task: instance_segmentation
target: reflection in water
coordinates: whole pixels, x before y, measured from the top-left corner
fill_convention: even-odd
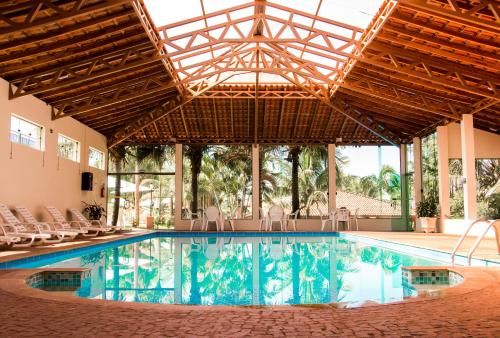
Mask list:
[[[83,297],[142,302],[217,305],[257,305],[314,304],[336,302],[345,302],[354,305],[368,301],[383,303],[400,300],[411,291],[402,289],[401,266],[424,265],[439,265],[443,263],[406,255],[382,248],[332,237],[199,237],[195,238],[156,238],[105,250],[51,265],[59,267],[86,267],[92,270],[91,276],[76,293]]]

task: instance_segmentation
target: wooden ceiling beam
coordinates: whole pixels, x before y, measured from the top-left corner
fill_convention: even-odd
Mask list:
[[[10,83],[10,99],[31,94],[34,95],[66,87],[73,84],[82,83],[86,81],[93,80],[111,75],[121,71],[141,67],[160,60],[160,57],[153,54],[151,49],[147,49],[136,47],[124,49],[114,53],[110,53],[100,57],[87,59],[67,66],[53,69],[46,73],[40,73],[35,75],[13,80]],[[149,48],[149,43],[145,45]]]
[[[108,93],[101,95],[92,96],[85,100],[74,101],[52,106],[53,115],[52,119],[56,119],[83,114],[109,107],[115,106],[124,102],[131,101],[135,101],[147,95],[153,95],[171,90],[173,95],[175,95],[175,85],[166,75],[162,78],[150,78],[138,84],[136,83],[132,86],[123,86],[112,93]]]
[[[489,63],[487,62],[478,63],[478,60],[467,56],[455,53],[453,51],[459,51],[468,54],[473,55],[481,60],[486,59],[496,63],[500,62],[500,57],[497,53],[493,53],[475,48],[471,48],[468,46],[461,43],[456,43],[447,39],[440,39],[433,35],[424,34],[416,30],[403,29],[389,22],[384,25],[383,32],[379,34],[379,38],[388,41],[394,40],[394,36],[387,35],[385,32],[390,32],[410,38],[412,40],[402,39],[398,39],[393,41],[421,51],[431,53],[449,59],[457,59],[463,62],[472,64],[476,63],[482,67],[488,67]],[[445,47],[452,50],[452,51],[444,50],[438,47]],[[493,62],[490,66],[494,72],[497,67],[493,67]],[[414,42],[415,39],[426,42],[427,43]]]
[[[97,4],[84,7],[86,0],[75,0],[72,6],[68,8],[67,3],[63,1],[63,5],[59,5],[60,2],[55,0],[36,0],[31,1],[32,7],[29,15],[27,15],[21,23],[10,19],[6,19],[10,16],[0,12],[0,20],[8,25],[0,30],[0,38],[27,30],[42,27],[63,20],[73,19],[84,16],[89,16],[97,12],[100,12],[109,8],[112,7],[129,3],[129,0],[103,0]],[[50,9],[56,13],[55,15],[48,17],[44,17],[37,20],[37,16],[40,12],[43,5],[46,9]]]
[[[414,26],[418,29],[432,32],[434,34],[442,36],[443,35],[452,40],[461,40],[470,45],[492,48],[500,48],[500,43],[492,39],[490,40],[479,37],[475,34],[469,34],[465,33],[460,30],[453,30],[444,25],[434,23],[427,18],[417,17],[414,16],[410,17],[407,15],[397,12],[395,12],[391,17],[391,21],[399,21],[404,24]]]
[[[369,48],[377,51],[370,55],[365,54],[360,57],[361,62],[380,67],[384,69],[396,72],[413,77],[415,82],[423,83],[420,79],[424,79],[435,84],[481,96],[500,100],[500,94],[497,88],[500,88],[500,77],[494,77],[491,73],[463,66],[457,63],[431,57],[415,52],[411,52],[374,41]]]
[[[95,41],[100,38],[108,35],[119,34],[119,36],[101,40],[94,47],[99,47],[104,44],[114,43],[120,40],[132,38],[137,34],[145,35],[139,23],[134,19],[106,28],[83,34],[70,38],[52,43],[45,43],[42,45],[31,48],[27,48],[0,56],[0,64],[25,58],[32,59],[44,53],[46,56],[40,57],[33,61],[29,60],[29,66],[36,65],[41,63],[49,59],[53,61],[68,55],[67,53],[77,53],[90,50],[88,45],[73,49],[69,47],[79,46],[86,43]],[[15,67],[10,67],[6,69],[10,72],[20,70]],[[126,36],[119,33],[129,31]],[[55,53],[56,50],[61,50],[61,53]],[[26,66],[20,65],[16,67]]]
[[[438,17],[444,20],[452,21],[461,25],[470,27],[475,29],[475,30],[488,32],[494,34],[500,34],[500,9],[497,1],[493,0],[480,0],[480,4],[469,7],[460,1],[454,1],[451,7],[449,1],[446,7],[437,3],[432,3],[427,0],[399,0],[399,5],[430,16]],[[492,21],[479,18],[476,14],[484,8],[489,9],[492,13]]]

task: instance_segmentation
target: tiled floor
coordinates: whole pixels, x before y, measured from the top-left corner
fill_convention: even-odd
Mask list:
[[[452,252],[460,236],[456,235],[451,235],[431,233],[427,234],[423,233],[407,232],[367,232],[362,231],[358,232],[346,232],[356,235],[398,243],[447,252]],[[474,257],[486,259],[500,262],[500,255],[497,249],[496,239],[492,238],[484,238],[474,254]],[[457,253],[466,256],[468,251],[472,246],[477,237],[473,236],[466,238]]]
[[[120,303],[75,298],[65,294],[54,296],[39,290],[27,290],[23,279],[10,279],[9,274],[20,273],[0,271],[0,337],[67,337],[71,336],[86,337],[108,337],[112,336],[141,337],[171,336],[176,337],[239,337],[243,336],[260,337],[284,336],[291,337],[312,337],[316,336],[361,337],[385,336],[392,337],[500,337],[500,269],[464,268],[467,273],[482,277],[467,279],[460,289],[452,290],[446,297],[418,300],[410,302],[350,309],[340,309],[330,305],[309,307],[210,307]],[[366,236],[438,249],[447,250],[456,239],[441,235],[402,234],[392,233],[358,233]],[[485,242],[484,255],[494,255],[487,247],[492,243]]]

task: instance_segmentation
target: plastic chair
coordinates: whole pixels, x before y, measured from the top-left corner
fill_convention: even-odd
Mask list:
[[[329,211],[328,215],[324,216],[322,214],[321,219],[321,231],[324,231],[324,229],[326,226],[328,222],[331,222],[332,230],[332,231],[336,231],[337,229],[336,219],[336,212],[334,209]]]
[[[190,220],[190,231],[193,231],[194,226],[196,222],[199,222],[200,224],[201,230],[203,230],[204,223],[203,218],[203,214],[201,210],[200,210],[196,213],[192,213],[190,212],[191,219]]]
[[[259,227],[259,231],[262,231],[262,227],[264,227],[264,230],[267,230],[267,217],[263,210],[263,208],[259,208],[259,223],[260,221]]]
[[[288,224],[291,222],[295,232],[296,230],[297,232],[296,224],[300,209],[299,209],[294,212],[287,215],[286,218],[285,226],[285,230],[288,231]]]
[[[272,228],[273,222],[279,222],[281,231],[285,230],[284,229],[284,209],[279,206],[274,205],[269,209],[268,214],[268,231],[272,231]]]
[[[344,207],[343,207],[339,209],[336,214],[336,224],[337,232],[340,228],[339,227],[339,222],[345,222],[347,230],[351,229],[350,228],[350,213],[348,209]]]
[[[223,231],[223,223],[220,210],[217,207],[213,206],[209,206],[211,207],[206,208],[204,212],[204,230],[208,232],[208,226],[210,222],[215,222],[217,231]]]
[[[356,226],[356,231],[358,231],[359,230],[358,225],[359,208],[356,208],[355,212],[353,213],[355,214],[350,214],[350,221],[354,221]]]

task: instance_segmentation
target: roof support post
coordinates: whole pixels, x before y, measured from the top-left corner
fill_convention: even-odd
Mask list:
[[[335,155],[336,149],[336,144],[328,144],[328,211],[336,209],[336,192],[337,188],[336,183],[336,159]]]
[[[446,218],[449,218],[450,214],[449,180],[449,165],[448,130],[448,126],[437,126],[437,154],[438,176],[439,203],[440,209],[440,216],[441,226]]]
[[[476,188],[475,161],[475,152],[474,135],[473,118],[473,114],[464,114],[461,123],[461,141],[462,163],[464,183],[463,187],[464,193],[464,216],[465,220],[471,220],[476,219],[477,215]]]

